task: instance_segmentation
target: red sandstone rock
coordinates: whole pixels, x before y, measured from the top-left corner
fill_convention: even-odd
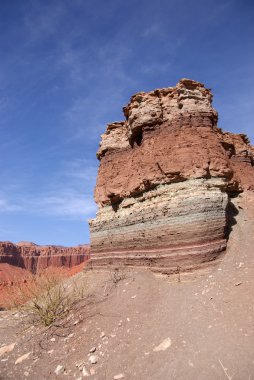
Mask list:
[[[26,269],[15,266],[10,265],[6,263],[0,263],[0,291],[2,286],[13,283],[23,282],[32,278],[32,274],[28,271]]]
[[[233,177],[229,184],[229,188],[232,186],[233,189],[254,190],[254,179],[253,175],[254,155],[254,147],[250,145],[250,142],[247,136],[243,134],[235,134],[226,132],[218,135],[222,145],[226,151],[230,160],[230,164],[233,172]]]
[[[253,150],[246,136],[222,132],[217,126],[218,115],[212,106],[212,94],[202,83],[183,78],[176,86],[152,91],[147,93],[141,92],[131,97],[129,104],[123,109],[127,121],[110,124],[102,138],[97,154],[100,164],[95,192],[95,199],[100,208],[95,219],[90,221],[92,259],[90,265],[103,266],[112,265],[149,266],[153,268],[166,268],[166,272],[178,267],[187,268],[214,260],[226,246],[226,239],[225,235],[228,194],[254,188]]]
[[[131,196],[160,184],[176,182],[193,178],[203,178],[218,177],[225,178],[230,187],[236,190],[243,188],[253,188],[254,184],[253,176],[249,179],[249,169],[253,164],[253,149],[244,135],[235,135],[228,133],[223,133],[217,126],[218,115],[211,105],[212,95],[210,90],[205,89],[203,84],[183,78],[176,86],[145,93],[139,93],[133,96],[124,110],[127,121],[110,124],[102,139],[97,155],[100,160],[100,165],[95,192],[95,199],[98,204],[108,204],[117,202],[126,197]]]
[[[58,267],[65,266],[69,268],[80,264],[88,259],[90,254],[90,247],[87,245],[82,245],[75,247],[49,246],[41,246],[28,242],[22,242],[15,244],[8,242],[0,242],[0,263],[6,263],[24,268],[34,273],[40,270],[45,269],[50,266],[54,266]]]

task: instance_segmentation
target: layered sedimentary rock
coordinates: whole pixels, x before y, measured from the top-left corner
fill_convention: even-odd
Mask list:
[[[103,267],[111,265],[148,266],[155,270],[169,272],[194,268],[215,259],[226,247],[226,239],[225,235],[227,220],[226,213],[228,201],[228,193],[254,188],[253,163],[253,150],[246,136],[224,133],[217,126],[218,114],[212,107],[212,94],[202,83],[182,78],[176,86],[134,95],[124,110],[126,121],[110,124],[102,138],[97,154],[100,164],[95,192],[95,199],[99,207],[96,218],[90,221],[91,243],[91,266]]]
[[[230,165],[232,169],[233,173],[233,180],[230,181],[229,187],[234,182],[236,186],[236,190],[254,190],[254,173],[253,169],[254,161],[254,147],[250,145],[250,142],[248,138],[245,134],[235,134],[226,132],[218,135],[220,141],[227,153],[230,160]]]
[[[64,266],[69,268],[80,264],[88,259],[90,255],[90,247],[86,245],[82,245],[75,247],[49,246],[41,246],[28,242],[22,242],[15,244],[8,242],[0,242],[0,263],[6,263],[24,268],[34,273],[50,266],[60,267]]]

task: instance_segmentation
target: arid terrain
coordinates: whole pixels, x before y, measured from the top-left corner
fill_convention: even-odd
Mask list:
[[[148,379],[159,380],[172,379],[209,380],[219,379],[250,380],[254,378],[254,348],[253,344],[254,332],[253,319],[254,263],[253,252],[254,194],[248,193],[232,199],[235,209],[227,250],[223,257],[206,271],[166,276],[155,274],[147,270],[89,271],[78,274],[70,280],[70,287],[77,285],[84,288],[84,297],[60,327],[43,328],[26,325],[19,312],[1,312],[0,326],[1,330],[1,379],[79,379],[88,378],[100,380],[117,379]],[[7,345],[9,352],[2,353]]]
[[[20,242],[16,244],[8,241],[0,241],[0,269],[2,264],[10,264],[27,270],[33,273],[38,272],[47,268],[50,266],[59,267],[65,267],[70,268],[79,265],[88,259],[90,254],[90,249],[89,245],[81,245],[74,247],[67,247],[52,245],[43,246],[30,242]],[[0,283],[1,281],[1,274],[0,276]]]
[[[90,248],[86,246],[67,248],[54,246],[40,247],[33,244],[4,242],[0,245],[2,261],[0,268],[3,292],[0,320],[1,338],[0,349],[1,379],[29,379],[48,380],[53,379],[134,380],[254,380],[254,320],[253,307],[254,275],[253,239],[254,219],[254,149],[246,135],[224,132],[217,126],[218,114],[212,106],[212,92],[201,83],[188,79],[181,79],[175,86],[134,95],[124,110],[126,121],[110,124],[103,135],[97,155],[100,163],[95,191],[95,199],[99,208],[95,218],[89,221],[91,241],[91,258],[83,264],[90,254]],[[20,268],[9,266],[18,258],[23,259]],[[7,310],[7,301],[12,301],[14,308]],[[21,291],[21,300],[15,296]]]
[[[33,295],[33,289],[30,287],[41,277],[45,277],[45,275],[53,279],[63,279],[68,278],[80,272],[84,269],[84,263],[74,266],[70,268],[63,267],[49,267],[41,271],[37,274],[33,274],[28,270],[5,263],[0,264],[0,309],[3,310],[18,306],[24,303],[25,300],[29,300]]]

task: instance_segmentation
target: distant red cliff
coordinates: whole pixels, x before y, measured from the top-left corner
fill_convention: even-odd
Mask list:
[[[59,267],[63,266],[70,268],[88,260],[90,256],[90,245],[81,245],[73,247],[53,246],[55,245],[43,246],[37,245],[31,242],[20,242],[16,244],[8,241],[4,241],[0,243],[0,263],[6,263],[26,269],[33,273],[35,273],[50,266]]]

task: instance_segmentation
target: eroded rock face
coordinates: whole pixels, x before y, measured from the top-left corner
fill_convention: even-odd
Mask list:
[[[95,199],[99,207],[97,217],[90,221],[92,266],[118,265],[145,266],[167,272],[192,268],[215,259],[225,248],[226,211],[228,202],[228,193],[248,189],[254,189],[253,162],[253,150],[246,136],[223,133],[217,126],[218,114],[212,107],[212,94],[202,83],[182,78],[176,86],[134,95],[124,110],[126,121],[110,124],[102,138],[97,156],[100,160],[100,165],[95,192]]]
[[[0,263],[6,263],[24,268],[34,273],[40,270],[45,269],[50,266],[61,267],[61,266],[72,267],[80,264],[88,259],[90,255],[90,247],[86,245],[82,245],[75,247],[47,246],[40,246],[30,242],[22,242],[15,244],[11,242],[0,242]]]
[[[254,161],[254,147],[250,145],[249,139],[246,135],[242,134],[235,134],[226,132],[218,135],[218,137],[222,145],[226,151],[230,160],[230,165],[232,169],[233,173],[233,177],[228,186],[230,188],[237,190],[254,190],[254,173],[253,169]]]

